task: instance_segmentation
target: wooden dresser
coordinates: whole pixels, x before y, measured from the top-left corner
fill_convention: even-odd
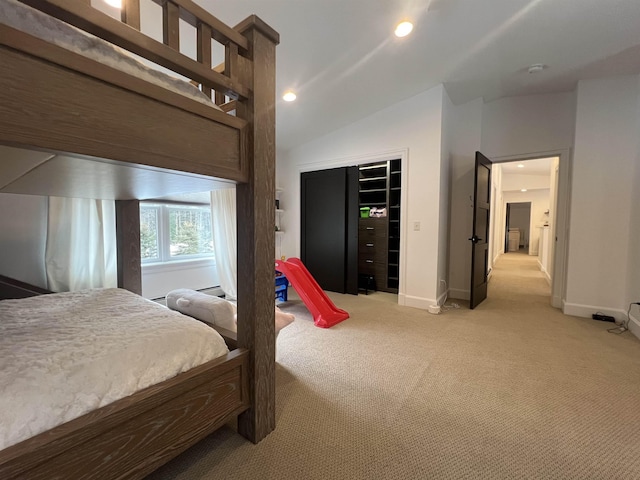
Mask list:
[[[386,289],[387,281],[388,234],[388,226],[387,217],[381,218],[359,218],[358,245],[358,271],[359,275],[373,275],[375,279],[377,289],[382,290]]]

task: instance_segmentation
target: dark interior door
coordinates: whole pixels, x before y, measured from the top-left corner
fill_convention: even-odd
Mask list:
[[[348,237],[348,171],[346,167],[312,172],[301,173],[301,258],[309,271],[323,289],[340,293],[347,293],[347,283]]]
[[[476,152],[475,171],[473,226],[473,233],[470,239],[472,243],[471,278],[470,299],[470,309],[474,308],[486,298],[487,292],[488,255],[490,216],[491,172],[492,162],[480,152]]]

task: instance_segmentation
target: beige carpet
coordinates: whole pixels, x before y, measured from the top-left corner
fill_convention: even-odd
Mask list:
[[[640,479],[640,341],[628,332],[621,335],[606,333],[612,324],[566,316],[549,306],[549,288],[536,267],[535,258],[510,253],[502,257],[494,269],[487,300],[472,312],[463,306],[438,315],[393,304],[394,296],[378,293],[367,296],[330,295],[337,305],[351,313],[351,318],[328,330],[317,328],[300,300],[288,302],[282,308],[297,315],[296,321],[280,333],[277,346],[277,429],[257,446],[246,441],[228,427],[218,431],[152,475],[150,479],[592,479]]]

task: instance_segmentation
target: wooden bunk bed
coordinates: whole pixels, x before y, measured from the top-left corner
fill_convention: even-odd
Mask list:
[[[75,197],[116,199],[119,287],[141,293],[139,200],[148,196],[211,189],[220,181],[237,183],[238,257],[238,347],[229,354],[0,451],[0,478],[141,478],[236,416],[239,433],[256,443],[275,428],[275,358],[273,281],[274,203],[263,200],[275,195],[275,50],[279,35],[254,15],[232,29],[189,0],[154,0],[163,11],[163,43],[140,33],[140,0],[123,0],[121,21],[94,9],[88,0],[20,0],[25,4],[189,79],[221,108],[214,108],[11,27],[0,23],[0,145],[51,152],[51,159],[34,164],[7,161],[0,162],[0,192]],[[179,21],[190,23],[197,32],[197,60],[180,54]],[[224,45],[225,59],[220,65],[212,66],[211,39]],[[45,293],[39,289],[20,288],[24,295]]]

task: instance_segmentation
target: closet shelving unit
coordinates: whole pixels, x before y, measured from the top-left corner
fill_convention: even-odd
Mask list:
[[[373,275],[377,290],[394,293],[398,292],[399,272],[401,168],[401,161],[397,159],[369,164],[359,165],[359,207],[373,207],[386,209],[386,216],[377,218],[359,218],[358,250],[359,254],[358,272],[361,279]]]

